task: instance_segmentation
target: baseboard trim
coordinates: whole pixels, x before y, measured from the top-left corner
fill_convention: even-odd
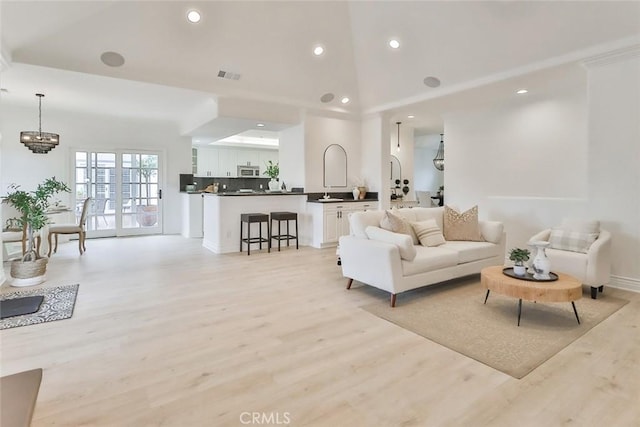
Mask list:
[[[638,279],[612,275],[610,281],[609,286],[620,289],[627,290],[640,293],[640,280]]]

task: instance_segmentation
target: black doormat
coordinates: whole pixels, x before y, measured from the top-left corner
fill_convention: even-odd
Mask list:
[[[41,295],[37,296],[31,296],[0,301],[0,319],[4,319],[6,318],[34,313],[38,311],[43,301],[44,296]]]

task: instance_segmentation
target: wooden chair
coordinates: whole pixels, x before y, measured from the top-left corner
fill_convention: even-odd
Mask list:
[[[17,228],[8,225],[5,229],[2,230],[3,260],[7,260],[9,255],[4,245],[7,243],[21,242],[22,246],[22,255],[26,254],[27,248],[27,237],[26,228]],[[39,257],[41,243],[41,239],[40,235],[34,235],[34,247]]]
[[[84,202],[80,219],[78,224],[54,224],[49,227],[48,238],[48,243],[49,247],[48,254],[50,258],[52,250],[51,238],[53,234],[55,237],[55,247],[53,247],[53,252],[57,252],[58,240],[58,234],[79,234],[79,249],[81,256],[86,250],[85,242],[86,238],[86,232],[85,228],[86,224],[86,219],[89,205],[92,199],[89,196]]]

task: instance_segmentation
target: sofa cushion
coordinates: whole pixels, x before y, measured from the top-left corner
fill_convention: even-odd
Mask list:
[[[426,246],[434,247],[445,243],[445,240],[441,230],[434,219],[424,220],[426,221],[412,222],[411,225],[421,245]]]
[[[461,213],[460,213],[448,206],[444,206],[444,236],[447,241],[484,241],[478,225],[478,209],[477,205],[466,211]]]
[[[437,270],[443,268],[455,266],[458,262],[458,256],[456,252],[448,250],[444,250],[439,247],[430,247],[416,246],[416,255],[412,262],[402,261],[403,276],[408,276]]]
[[[500,254],[500,246],[489,242],[463,241],[449,241],[438,247],[440,248],[456,252],[458,256],[457,260],[459,264],[490,258]]]
[[[416,248],[413,244],[411,237],[405,234],[396,233],[374,226],[368,226],[365,231],[369,239],[381,241],[396,245],[399,250],[401,259],[411,261],[416,257]]]
[[[482,235],[485,241],[493,243],[499,243],[503,237],[504,227],[502,222],[494,221],[479,221],[479,227]]]
[[[442,231],[444,228],[443,216],[444,212],[444,207],[438,207],[434,208],[413,208],[410,210],[414,211],[415,221],[423,221],[431,219],[435,220],[438,226]]]
[[[600,222],[596,220],[585,220],[574,218],[565,218],[562,223],[561,228],[565,230],[573,231],[590,234],[594,233],[598,234],[600,230]]]
[[[396,233],[405,234],[411,237],[413,244],[419,244],[419,241],[411,225],[410,221],[401,216],[401,215],[397,210],[394,214],[390,211],[386,211],[384,216],[380,222],[379,226],[383,229]]]
[[[351,234],[357,237],[364,238],[368,238],[366,232],[366,228],[369,226],[379,226],[380,222],[384,215],[384,211],[379,211],[375,210],[371,211],[354,212],[349,215],[349,222],[350,226]]]
[[[562,250],[547,248],[545,251],[551,263],[551,271],[558,273],[562,273],[570,275],[581,281],[585,280],[587,276],[587,271],[588,257],[586,254]]]
[[[587,233],[578,231],[574,231],[558,228],[552,228],[549,240],[550,244],[549,248],[582,253],[587,253],[590,247],[598,237],[599,233]]]

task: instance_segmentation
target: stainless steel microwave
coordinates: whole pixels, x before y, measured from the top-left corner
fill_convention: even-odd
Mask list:
[[[237,176],[240,177],[259,177],[260,175],[260,170],[259,166],[254,166],[238,165],[237,168]]]

